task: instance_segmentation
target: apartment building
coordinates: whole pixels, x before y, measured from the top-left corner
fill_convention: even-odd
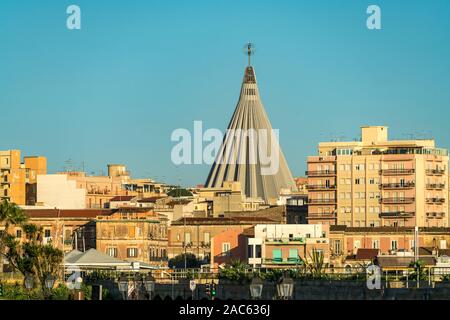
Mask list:
[[[309,206],[308,211],[308,222],[356,227],[403,226],[444,227],[449,226],[448,203],[449,192],[448,185],[448,150],[435,147],[435,140],[388,140],[388,128],[383,126],[369,126],[361,128],[361,140],[346,142],[320,142],[318,148],[318,155],[308,157],[307,166]]]
[[[254,237],[248,238],[248,263],[255,267],[281,267],[298,266],[304,260],[311,261],[314,250],[323,255],[324,263],[328,263],[330,256],[329,234],[330,226],[319,224],[314,225],[308,224],[271,224],[267,225],[256,225],[254,228]]]
[[[0,151],[0,200],[6,200],[21,205],[31,205],[35,204],[37,195],[36,194],[37,175],[42,174],[46,174],[47,170],[47,165],[46,158],[41,156],[36,156],[24,157],[23,162],[21,160],[21,150],[8,150],[6,151]]]
[[[118,196],[134,196],[142,199],[145,198],[165,195],[167,186],[161,183],[156,182],[151,179],[138,179],[131,177],[131,174],[123,164],[109,164],[108,167],[107,175],[89,175],[81,171],[72,171],[58,173],[67,175],[67,180],[76,182],[76,188],[81,189],[85,189],[85,208],[94,208],[96,209],[109,207],[110,200]]]
[[[380,227],[358,227],[336,226],[330,226],[330,241],[331,263],[336,266],[341,266],[345,264],[347,259],[357,254],[360,249],[377,249],[380,256],[390,255],[407,256],[413,256],[415,249],[415,227],[394,227],[390,226]],[[425,248],[443,250],[447,250],[450,240],[450,229],[445,227],[424,227],[418,228],[417,237],[418,247],[421,251]]]
[[[240,232],[257,224],[272,224],[277,222],[265,217],[247,217],[244,216],[240,217],[203,218],[191,217],[186,217],[172,222],[169,228],[168,239],[168,255],[169,259],[184,253],[193,253],[198,259],[204,263],[210,263],[211,251],[211,239],[217,235],[230,230]]]
[[[107,216],[103,215],[98,217],[95,221],[96,225],[96,246],[98,251],[105,253],[113,257],[132,262],[135,261],[146,263],[151,265],[160,266],[167,264],[167,218],[159,215],[150,209],[142,208],[122,208]]]

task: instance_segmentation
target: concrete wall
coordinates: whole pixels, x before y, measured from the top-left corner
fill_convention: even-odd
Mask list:
[[[47,207],[62,209],[85,209],[85,196],[86,190],[84,189],[77,188],[76,182],[72,180],[68,180],[66,174],[50,174],[46,175],[38,175],[37,180],[37,202]]]

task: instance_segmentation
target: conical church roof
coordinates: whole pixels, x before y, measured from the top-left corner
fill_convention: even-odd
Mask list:
[[[292,189],[295,185],[290,171],[278,142],[278,138],[272,130],[272,126],[261,102],[254,69],[250,64],[246,68],[238,102],[217,157],[210,170],[205,187],[222,187],[225,181],[239,181],[243,191],[247,197],[260,198],[268,203],[275,201],[278,197],[281,189]],[[272,159],[272,167],[270,163],[267,158]]]

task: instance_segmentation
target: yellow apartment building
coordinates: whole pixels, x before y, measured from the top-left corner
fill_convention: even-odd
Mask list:
[[[448,182],[448,149],[436,148],[434,140],[388,140],[388,128],[383,126],[367,126],[361,128],[361,140],[346,142],[320,142],[318,148],[318,155],[307,157],[308,192],[309,196],[308,222],[341,225],[352,227],[404,226],[437,227],[449,227],[448,202],[449,195]]]
[[[8,150],[6,151],[0,151],[0,200],[7,200],[19,205],[34,204],[36,201],[36,183],[38,174],[46,174],[47,170],[47,162],[45,157],[38,156],[24,157],[23,163],[21,160],[21,154],[20,150]]]

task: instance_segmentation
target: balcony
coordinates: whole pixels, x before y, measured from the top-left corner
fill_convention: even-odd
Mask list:
[[[446,172],[445,171],[444,169],[437,168],[439,169],[427,169],[426,172],[427,175],[442,175]]]
[[[318,219],[316,220],[325,219],[334,219],[336,218],[335,213],[308,213],[307,218],[308,219]]]
[[[380,215],[380,217],[385,218],[403,218],[414,217],[415,213],[416,212],[381,212]]]
[[[336,175],[336,171],[334,170],[323,170],[319,171],[307,171],[305,172],[307,176],[315,177],[326,176],[332,176]]]
[[[445,198],[439,198],[435,197],[437,198],[427,198],[426,201],[427,203],[432,204],[441,204],[445,203]]]
[[[263,261],[264,264],[272,264],[270,265],[277,264],[284,264],[282,265],[290,264],[294,265],[301,264],[303,263],[301,259],[292,257],[293,258],[264,258]]]
[[[440,190],[445,188],[445,184],[441,183],[436,183],[438,184],[426,184],[426,188],[429,189],[436,189]]]
[[[427,218],[438,218],[436,219],[444,218],[445,216],[445,212],[427,212],[426,214]]]
[[[383,169],[385,170],[380,170],[380,174],[383,175],[409,175],[414,174],[415,170],[413,169]]]
[[[336,204],[336,199],[334,198],[332,199],[308,199],[308,204],[316,204],[321,205],[332,204]]]
[[[336,188],[336,185],[307,185],[307,189],[313,191],[333,190],[337,189]]]
[[[407,182],[405,183],[392,183],[382,184],[380,185],[380,189],[388,190],[391,189],[410,189],[415,187],[415,183],[413,182]]]
[[[292,245],[304,244],[306,243],[306,239],[302,237],[297,237],[299,238],[286,238],[280,239],[282,238],[274,239],[267,239],[265,242],[265,244],[277,245],[281,245],[294,244]]]
[[[415,199],[414,197],[404,197],[400,198],[396,197],[398,198],[381,198],[380,201],[383,204],[409,204],[414,203]]]

